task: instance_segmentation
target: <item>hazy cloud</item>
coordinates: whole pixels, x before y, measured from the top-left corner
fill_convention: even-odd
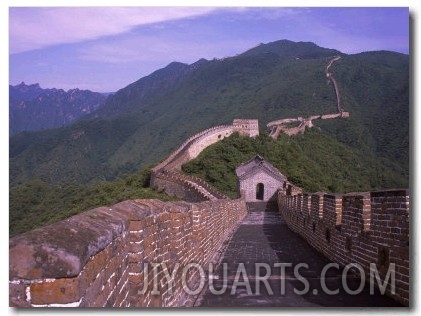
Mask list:
[[[337,49],[345,53],[355,53],[363,51],[384,49],[408,53],[408,9],[362,8],[343,8],[219,7],[104,7],[24,8],[10,8],[10,37],[9,82],[16,84],[23,80],[28,83],[38,82],[47,87],[73,87],[90,88],[99,91],[114,91],[174,61],[191,63],[202,57],[208,59],[233,56],[259,44],[284,39],[313,42],[320,46]]]
[[[113,64],[125,64],[134,62],[159,63],[163,66],[167,64],[171,61],[177,61],[190,63],[202,58],[212,59],[225,57],[233,54],[233,51],[237,53],[241,52],[257,44],[252,40],[237,39],[221,40],[217,42],[207,40],[206,38],[193,40],[185,34],[186,38],[178,38],[175,36],[158,37],[138,35],[127,39],[116,39],[105,42],[88,44],[78,50],[79,59],[83,60]],[[188,42],[188,49],[186,49],[186,42]]]
[[[150,7],[129,7],[125,8],[113,7],[70,7],[62,8],[58,7],[52,8],[20,8],[10,8],[10,23],[9,27],[10,49],[11,54],[42,48],[53,45],[78,42],[95,39],[105,36],[121,34],[129,31],[136,26],[203,15],[212,12],[215,8],[205,7],[162,7],[158,8]]]

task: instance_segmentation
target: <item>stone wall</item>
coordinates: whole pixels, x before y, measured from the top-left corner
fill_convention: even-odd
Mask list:
[[[200,132],[190,137],[185,141],[174,152],[169,155],[169,157],[152,169],[153,173],[165,168],[169,170],[177,169],[181,169],[181,165],[195,158],[207,147],[231,135],[232,133],[237,132],[241,135],[252,137],[258,136],[259,134],[258,120],[234,119],[232,125],[222,125],[213,127]]]
[[[166,177],[162,174],[155,174],[157,175],[152,175],[153,179],[154,188],[158,188],[167,194],[167,195],[174,196],[182,200],[190,202],[199,202],[209,200],[199,191],[195,188],[191,186],[188,186],[177,178],[172,178]]]
[[[226,198],[224,195],[218,192],[214,188],[210,188],[198,179],[184,179],[182,174],[173,172],[180,170],[182,165],[197,157],[205,148],[237,132],[241,135],[252,137],[259,135],[258,120],[238,119],[234,119],[232,125],[226,125],[216,126],[205,130],[190,137],[165,160],[152,169],[151,174],[151,180],[150,185],[155,188],[163,190],[169,194],[175,195],[180,198],[190,201],[211,200],[215,199]],[[172,172],[171,178],[164,174],[163,171]]]
[[[267,128],[269,132],[269,136],[274,139],[278,138],[281,132],[291,136],[304,133],[307,126],[310,128],[314,126],[312,121],[318,119],[350,118],[348,117],[350,116],[349,112],[345,112],[342,106],[340,96],[338,85],[332,74],[329,70],[333,63],[341,59],[341,56],[334,56],[328,63],[325,69],[326,76],[330,82],[332,82],[335,92],[337,103],[336,105],[337,109],[337,113],[316,115],[310,116],[305,118],[301,117],[295,118],[289,118],[272,121],[267,124]],[[300,125],[295,127],[288,126],[288,124],[293,122],[300,122]]]
[[[175,154],[173,159],[168,159],[166,164],[162,166],[170,170],[177,169],[179,170],[183,164],[195,158],[207,147],[221,140],[226,137],[230,136],[234,131],[233,127],[229,125],[223,125],[211,128],[201,132],[189,138],[190,141],[184,142],[182,146],[178,149],[179,152],[176,156]],[[172,154],[169,158],[171,158]]]
[[[259,129],[258,120],[256,119],[234,119],[232,124],[234,128],[235,131],[239,132],[240,135],[242,135],[250,137],[255,137],[259,135]]]
[[[221,199],[228,199],[228,197],[223,194],[202,179],[192,176],[173,171],[164,170],[164,171],[153,173],[151,175],[151,182],[155,188],[162,190],[169,195],[175,196],[185,201],[192,202]]]
[[[386,293],[405,305],[409,305],[409,194],[407,190],[389,190],[376,192],[353,193],[344,195],[321,194],[299,194],[294,196],[286,195],[281,191],[278,197],[278,203],[279,209],[290,228],[301,236],[312,246],[331,260],[343,266],[353,263],[359,264],[363,269],[367,280],[369,280],[370,270],[370,263],[374,263],[382,281],[384,281],[389,270],[394,268],[395,274],[395,294],[391,293],[391,277],[386,288]]]
[[[188,154],[189,159],[187,161],[183,161],[179,166],[181,169],[181,165],[191,160],[196,158],[204,149],[213,144],[233,134],[237,130],[232,126],[223,128],[219,128],[212,130],[200,137],[194,142],[189,146],[188,150],[189,156]]]
[[[136,200],[122,202],[110,207],[102,207],[85,212],[60,222],[31,231],[11,238],[9,242],[9,305],[20,307],[53,306],[62,307],[167,307],[191,306],[195,298],[183,288],[183,268],[190,263],[197,263],[205,269],[214,259],[213,255],[247,213],[244,200],[221,200],[198,203],[176,202],[162,202],[158,200]],[[200,280],[198,269],[193,269],[195,273],[186,273],[184,279],[191,290]],[[166,276],[170,271],[175,271],[173,288]],[[153,276],[156,271],[158,284],[155,290]],[[152,268],[153,263],[160,264],[155,272]],[[178,270],[174,270],[177,264],[181,265]],[[144,290],[145,273],[147,285]]]
[[[264,186],[264,192],[263,201],[268,201],[275,200],[276,202],[278,189],[284,185],[284,181],[280,181],[271,176],[264,172],[260,172],[255,175],[243,180],[237,184],[238,188],[238,192],[242,192],[244,198],[247,202],[251,202],[260,201],[256,197],[256,193],[257,185],[261,182]]]

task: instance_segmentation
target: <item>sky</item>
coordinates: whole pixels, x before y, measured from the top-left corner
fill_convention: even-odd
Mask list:
[[[211,58],[237,54],[260,43],[283,39],[312,41],[321,46],[338,49],[346,53],[383,49],[408,53],[408,10],[355,9],[349,10],[344,8],[340,10],[293,8],[275,10],[217,9],[200,10],[184,15],[174,16],[174,9],[165,15],[144,11],[137,16],[122,13],[107,15],[96,12],[84,15],[76,9],[39,15],[27,9],[12,7],[39,5],[39,0],[7,0],[0,3],[0,36],[3,50],[0,50],[0,61],[3,69],[10,69],[0,73],[1,90],[0,99],[4,105],[8,104],[8,93],[7,82],[14,84],[24,81],[29,84],[39,82],[43,88],[56,87],[66,89],[78,87],[98,91],[115,91],[134,81],[175,60],[190,63],[202,57]],[[370,6],[409,7],[413,20],[410,39],[419,35],[419,1],[407,0],[388,0],[318,1],[311,0],[277,1],[258,0],[259,5],[342,6]],[[5,114],[0,116],[0,144],[6,154],[0,155],[0,171],[3,176],[0,181],[1,202],[4,209],[8,209],[9,165],[7,150],[9,146],[8,129],[8,105]],[[411,124],[413,182],[421,177],[421,168],[417,167],[416,160],[421,154],[420,135],[419,124]],[[73,6],[104,5],[105,1],[73,0],[62,0],[59,4]],[[414,105],[419,103],[418,89],[411,90],[413,122],[420,122],[420,113]],[[7,296],[0,297],[2,315],[16,315],[21,312],[8,307]],[[0,233],[3,241],[8,241],[8,212],[1,212],[3,226]],[[256,5],[256,1],[247,0],[235,1],[219,1],[218,6],[235,5]],[[411,75],[413,82],[417,82],[420,62],[414,62],[416,55],[411,52],[414,70]],[[111,0],[106,5],[134,5],[128,0]],[[72,315],[91,315],[91,311],[76,310],[66,313]],[[57,6],[57,0],[42,0],[42,6]],[[8,273],[1,273],[0,284],[8,285]],[[419,39],[411,44],[413,52],[420,52]],[[420,196],[420,186],[411,185],[414,196]],[[2,242],[0,253],[7,254],[8,242]],[[419,294],[421,281],[414,284],[414,292]],[[170,5],[167,1],[155,0],[156,5]],[[39,311],[25,310],[25,315],[36,315]],[[410,202],[414,209],[418,209],[417,198]],[[308,315],[308,311],[293,311],[298,315]],[[312,314],[321,314],[325,311],[311,310]],[[134,314],[130,311],[118,311],[124,315]],[[384,310],[370,312],[382,316]],[[413,263],[419,262],[419,257],[415,253]],[[112,310],[107,310],[100,313],[112,315]],[[420,242],[420,233],[414,237],[416,242]],[[365,310],[355,312],[363,315]],[[210,1],[200,1],[206,5]],[[214,0],[209,5],[216,5]],[[419,304],[414,304],[416,311]],[[416,220],[417,213],[412,219]]]
[[[61,88],[66,90],[74,88],[87,89],[100,92],[114,92],[174,61],[191,64],[201,58],[211,59],[233,56],[260,44],[283,39],[313,42],[322,47],[333,48],[349,54],[375,50],[388,50],[409,54],[409,12],[407,7],[393,8],[359,7],[205,7],[13,7],[9,7],[9,84],[16,85],[23,81],[27,84],[38,83],[44,88]]]

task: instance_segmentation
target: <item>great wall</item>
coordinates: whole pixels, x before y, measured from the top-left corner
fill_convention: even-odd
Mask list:
[[[337,113],[315,115],[307,117],[289,118],[277,120],[269,122],[266,126],[269,132],[269,136],[270,136],[276,140],[281,132],[286,134],[290,136],[298,134],[303,133],[307,127],[310,128],[314,126],[312,120],[320,119],[349,118],[349,112],[344,111],[341,102],[340,94],[338,85],[330,69],[334,62],[338,61],[342,58],[339,56],[334,56],[328,63],[325,69],[325,74],[329,81],[328,82],[333,84],[334,90],[335,90]]]
[[[217,262],[223,245],[247,215],[247,206],[244,197],[230,199],[202,180],[182,173],[181,166],[199,155],[204,148],[236,132],[244,136],[253,137],[259,135],[258,120],[235,120],[232,124],[213,127],[190,137],[166,159],[151,170],[151,185],[183,200],[178,202],[164,202],[157,200],[140,200],[126,201],[110,206],[93,209],[59,222],[10,238],[9,243],[9,305],[15,307],[171,307],[194,306],[197,294],[188,294],[183,288],[182,281],[186,282],[191,289],[204,279],[197,270],[192,274],[178,269],[172,282],[168,276],[177,264],[185,266],[193,262],[204,267]],[[288,182],[277,193],[277,210],[290,228],[331,261],[343,266],[353,263],[358,264],[367,272],[372,268],[369,263],[375,263],[379,269],[379,279],[385,280],[386,294],[405,306],[409,306],[410,295],[409,290],[409,191],[404,189],[343,194],[305,193]],[[278,127],[286,123],[297,122],[310,125],[312,120],[347,116],[340,105],[338,86],[328,70],[334,59],[326,68],[326,74],[335,87],[338,101],[337,106],[340,113],[312,116],[306,119],[285,119],[269,123],[272,137],[281,132],[290,133]],[[155,271],[145,269],[148,263],[160,263],[163,269]],[[394,263],[394,279],[389,277],[389,265]],[[146,274],[150,283],[142,284]]]
[[[180,172],[182,165],[195,158],[207,147],[227,137],[236,132],[242,135],[252,137],[259,135],[258,121],[254,120],[234,119],[232,125],[223,125],[207,129],[189,138],[166,159],[151,170],[151,186],[165,191],[167,194],[174,195],[182,199],[193,202],[207,200],[223,199],[228,198],[201,179],[186,175]]]
[[[279,211],[291,230],[297,233],[313,247],[333,262],[345,266],[351,263],[360,265],[363,269],[360,273],[370,274],[371,264],[375,264],[381,280],[386,280],[390,265],[394,264],[395,276],[395,287],[394,294],[391,293],[391,287],[387,286],[387,293],[405,305],[409,306],[409,280],[410,276],[409,265],[409,190],[393,190],[344,194],[330,194],[322,193],[287,195],[284,190],[280,190],[278,197],[278,203]]]

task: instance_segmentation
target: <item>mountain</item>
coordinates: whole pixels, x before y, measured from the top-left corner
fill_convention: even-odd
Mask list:
[[[56,91],[56,89],[42,89],[38,83],[34,84],[26,85],[23,81],[19,84],[14,86],[10,85],[9,86],[9,97],[10,101],[28,101],[33,99],[44,93],[46,93]]]
[[[242,54],[244,56],[255,56],[265,54],[275,54],[282,58],[310,59],[316,58],[329,57],[337,55],[343,55],[340,51],[333,49],[322,48],[311,42],[295,42],[287,40],[278,41],[266,44],[261,43],[260,45],[247,51]]]
[[[67,91],[60,89],[44,89],[40,88],[39,84],[26,85],[25,82],[15,86],[9,86],[9,115],[10,125],[9,130],[11,135],[15,134],[22,131],[34,131],[65,126],[92,112],[100,107],[106,99],[105,95],[87,90],[72,89]]]
[[[366,156],[403,178],[399,183],[408,183],[409,165],[409,56],[392,52],[372,52],[350,55],[304,42],[296,43],[284,40],[257,46],[242,54],[224,59],[202,60],[190,65],[179,63],[173,63],[137,81],[108,97],[103,106],[70,126],[46,131],[21,133],[10,138],[10,185],[14,186],[37,178],[48,183],[74,182],[85,183],[114,179],[133,172],[143,166],[156,163],[163,159],[189,136],[215,125],[230,123],[233,118],[258,118],[262,134],[268,121],[283,118],[336,112],[336,99],[334,91],[325,74],[325,68],[331,58],[340,54],[342,58],[333,64],[330,70],[336,78],[345,110],[350,113],[350,118],[314,122],[336,150],[331,152],[342,152],[338,148],[345,148],[356,155],[355,165]],[[397,184],[382,182],[386,188]],[[304,140],[300,146],[312,147]]]
[[[184,172],[203,179],[217,188],[226,195],[233,198],[237,197],[237,177],[235,171],[236,167],[254,157],[257,153],[262,156],[285,175],[293,184],[299,186],[306,192],[331,192],[338,193],[367,191],[391,187],[397,188],[408,186],[407,178],[401,174],[401,170],[373,155],[368,155],[344,145],[334,138],[326,135],[320,129],[307,129],[305,133],[292,137],[282,134],[275,140],[264,134],[254,139],[243,137],[235,134],[207,148],[195,159],[182,166]]]
[[[179,82],[185,77],[190,70],[194,69],[194,66],[189,66],[185,64],[177,62],[172,62],[165,68],[157,70],[150,75],[142,78],[137,81],[118,91],[110,98],[105,103],[101,109],[92,114],[89,118],[109,118],[128,113],[134,110],[138,111],[147,105],[162,92],[170,91]]]

